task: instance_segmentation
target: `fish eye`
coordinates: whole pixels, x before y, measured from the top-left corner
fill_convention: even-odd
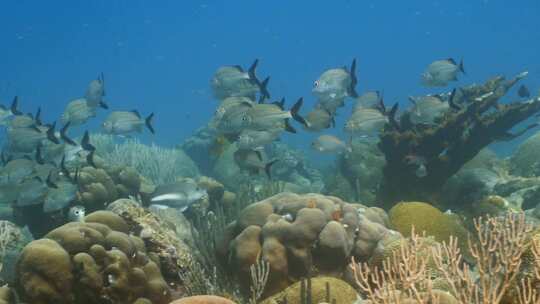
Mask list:
[[[314,87],[318,87],[320,83],[319,82],[317,79],[314,83]]]

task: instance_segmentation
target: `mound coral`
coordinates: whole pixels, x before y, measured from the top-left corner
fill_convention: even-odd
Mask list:
[[[42,239],[31,242],[23,250],[17,264],[18,284],[23,300],[34,304],[59,303],[135,303],[167,304],[171,299],[169,288],[162,276],[158,264],[148,256],[144,243],[140,238],[112,229],[112,227],[127,227],[126,223],[119,217],[113,214],[102,212],[98,214],[89,214],[88,219],[92,221],[87,223],[72,222],[64,225],[50,232]]]
[[[171,304],[235,304],[232,301],[221,297],[209,295],[201,295],[197,296],[193,296],[180,299],[177,300],[170,303]]]
[[[339,198],[317,194],[298,195],[291,193],[281,193],[248,206],[241,211],[237,221],[228,225],[217,248],[221,259],[238,275],[244,286],[250,286],[250,266],[256,263],[259,256],[270,265],[270,272],[264,295],[270,295],[287,287],[290,283],[308,275],[323,274],[341,275],[352,255],[362,260],[367,259],[375,248],[379,240],[389,233],[386,215],[381,209],[343,202]]]

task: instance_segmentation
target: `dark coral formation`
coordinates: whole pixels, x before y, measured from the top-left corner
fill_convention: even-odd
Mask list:
[[[88,215],[89,222],[72,222],[51,231],[42,239],[31,242],[23,250],[17,263],[18,275],[17,283],[23,300],[33,304],[92,303],[142,303],[165,304],[170,302],[171,298],[169,287],[162,277],[159,264],[148,256],[144,243],[140,238],[127,234],[127,224],[118,216],[109,212]]]
[[[409,123],[404,115],[401,120],[401,127],[395,122],[381,134],[379,147],[386,157],[387,162],[384,171],[384,179],[377,198],[388,207],[400,200],[421,201],[427,201],[434,202],[438,200],[437,195],[446,181],[485,147],[497,140],[512,138],[523,133],[510,134],[509,130],[514,126],[540,111],[540,97],[526,101],[503,104],[498,102],[515,83],[526,75],[521,74],[511,80],[507,80],[501,76],[489,80],[482,85],[474,85],[459,89],[453,97],[454,102],[460,109],[455,109],[444,117],[436,126],[418,127]],[[407,160],[411,155],[422,157],[426,160],[427,176],[423,177],[417,177]]]

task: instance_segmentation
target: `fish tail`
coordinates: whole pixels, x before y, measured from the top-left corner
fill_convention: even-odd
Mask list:
[[[464,64],[463,59],[461,59],[459,65],[459,69],[462,73],[466,75],[467,74],[464,68]]]
[[[97,167],[94,161],[94,156],[95,150],[93,150],[89,152],[86,158],[87,163],[94,168],[98,168]]]
[[[297,100],[297,101],[292,107],[290,110],[291,115],[293,119],[307,127],[310,127],[309,123],[299,114],[299,112],[303,104],[303,99],[302,97]]]
[[[259,103],[264,103],[264,99],[265,100],[270,98],[270,94],[267,88],[270,78],[270,76],[268,76],[261,82],[259,83],[257,80],[257,84],[259,88],[261,95],[259,101]]]
[[[290,133],[297,133],[296,129],[290,125],[290,122],[288,118],[286,119],[285,120],[285,131],[289,132]]]
[[[399,105],[398,103],[395,103],[388,114],[389,120],[391,124],[396,130],[400,131],[401,129],[400,125],[399,124],[396,119],[396,115]]]
[[[267,163],[264,168],[265,174],[267,175],[268,179],[269,179],[273,178],[271,176],[271,169],[272,165],[276,163],[279,160],[275,159],[277,160],[273,160]]]
[[[48,175],[46,181],[46,185],[50,188],[52,188],[57,189],[58,187],[54,181],[52,179],[52,170],[51,170]]]
[[[458,111],[461,110],[461,107],[455,103],[455,95],[457,91],[457,90],[455,87],[452,91],[448,100],[449,104],[449,106],[453,109]]]
[[[40,118],[41,114],[41,109],[42,108],[38,107],[34,120],[35,120],[36,125],[40,126],[42,125],[41,116]]]
[[[357,92],[356,93],[356,88],[355,88],[358,82],[356,74],[356,58],[354,58],[352,62],[350,70],[351,84],[348,90],[348,93],[350,97],[356,98],[359,96]]]
[[[109,108],[108,104],[103,101],[100,101],[99,104],[100,107],[107,110],[108,108],[109,110]]]
[[[86,130],[81,141],[81,146],[84,150],[92,152],[96,149],[90,142],[89,132],[87,131]]]
[[[56,144],[60,144],[60,142],[56,136],[55,135],[56,120],[49,128],[46,133],[48,140]]]
[[[64,142],[70,145],[75,146],[77,145],[77,143],[66,135],[67,131],[71,123],[71,122],[68,121],[63,127],[60,132],[61,138]]]
[[[250,79],[251,80],[258,84],[260,84],[258,78],[257,80],[256,74],[255,74],[258,63],[258,61],[260,60],[256,59],[255,60],[249,68],[248,71],[248,75]]]
[[[13,115],[17,115],[16,116],[24,114],[22,112],[18,110],[19,100],[18,96],[15,96],[12,102],[10,109]]]
[[[152,134],[155,134],[155,132],[154,128],[152,124],[152,120],[154,116],[154,113],[151,113],[145,120],[145,124],[146,126]]]
[[[36,153],[35,158],[37,163],[41,165],[43,165],[45,162],[42,156],[42,145],[40,144],[39,143],[36,149]]]

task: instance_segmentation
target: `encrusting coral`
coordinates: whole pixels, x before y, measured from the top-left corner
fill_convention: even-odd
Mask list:
[[[159,266],[147,254],[144,242],[139,238],[114,229],[126,230],[127,225],[122,218],[112,213],[103,212],[87,215],[88,222],[71,222],[49,232],[44,238],[29,243],[23,250],[17,264],[18,274],[17,283],[22,299],[30,303],[40,304],[85,303],[131,303],[145,299],[154,304],[167,304],[171,299],[169,287],[163,278]]]

